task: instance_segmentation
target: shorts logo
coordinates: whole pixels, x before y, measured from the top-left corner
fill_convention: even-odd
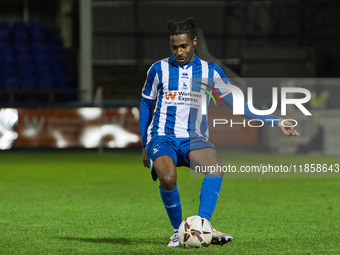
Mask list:
[[[159,152],[160,147],[161,146],[157,145],[151,150],[153,150],[153,154],[157,154],[155,153]]]

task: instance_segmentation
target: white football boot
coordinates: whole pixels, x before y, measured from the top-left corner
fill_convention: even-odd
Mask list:
[[[178,231],[175,231],[173,235],[170,237],[170,241],[168,245],[166,246],[171,247],[178,247],[180,246],[178,234]]]
[[[211,244],[220,245],[227,244],[225,243],[230,243],[233,239],[233,237],[232,236],[221,232],[216,230],[215,228],[211,228],[213,229],[212,239]]]

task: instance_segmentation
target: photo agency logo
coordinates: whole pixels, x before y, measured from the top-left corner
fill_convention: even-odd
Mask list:
[[[280,112],[281,116],[287,116],[287,106],[291,105],[302,112],[306,116],[312,116],[311,112],[303,105],[311,100],[311,92],[307,89],[299,87],[281,87],[279,91],[278,87],[272,87],[272,96],[271,100],[272,104],[269,109],[257,109],[254,105],[253,87],[247,87],[247,103],[249,112],[255,115],[262,116],[271,115],[278,109],[279,105],[278,100],[279,96],[279,92],[281,96],[280,101]],[[238,87],[229,83],[222,82],[215,83],[215,88],[214,88],[206,83],[200,82],[196,82],[206,87],[207,88],[199,88],[204,91],[211,97],[214,102],[215,106],[217,106],[217,104],[213,94],[216,95],[221,105],[222,105],[222,101],[217,91],[224,93],[229,91],[232,95],[233,99],[233,107],[232,111],[234,116],[241,116],[245,114],[245,96],[242,90]],[[274,128],[276,119],[265,119],[265,121],[258,119],[250,119],[247,121],[238,122],[231,119],[213,119],[213,127],[220,125],[230,125],[230,127],[238,125],[253,127],[260,127],[264,126],[265,122],[270,122],[272,127]],[[295,127],[298,125],[298,121],[294,119],[282,119],[281,124],[285,127]],[[206,109],[202,108],[202,115],[206,114]],[[212,91],[211,93],[208,89]]]
[[[219,101],[221,106],[222,106],[222,101],[216,90],[211,86],[207,84],[201,82],[197,82],[200,84],[210,89],[216,96]],[[217,105],[216,101],[213,95],[208,90],[201,87],[200,90],[204,91],[205,92],[210,96],[213,101],[216,107]]]

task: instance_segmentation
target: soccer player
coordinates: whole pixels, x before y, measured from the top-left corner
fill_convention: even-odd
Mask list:
[[[218,65],[204,61],[197,57],[195,53],[195,47],[197,43],[196,22],[191,18],[179,22],[171,21],[168,24],[170,39],[171,56],[153,64],[148,71],[146,80],[142,92],[142,98],[140,106],[140,127],[142,138],[142,155],[144,167],[150,167],[154,182],[159,178],[160,184],[159,188],[161,197],[175,233],[170,238],[169,247],[179,247],[178,229],[182,219],[180,196],[177,187],[177,179],[176,166],[185,166],[195,168],[195,166],[223,166],[213,146],[207,139],[208,125],[206,115],[201,115],[199,110],[189,103],[191,94],[194,89],[191,81],[196,78],[227,79],[226,75]],[[222,183],[223,171],[206,173],[200,192],[200,202],[198,215],[210,221],[216,205]],[[273,116],[258,116],[251,113],[245,102],[245,117],[260,119],[269,124],[273,124],[265,119],[274,119],[274,124],[287,136],[296,136],[300,134],[292,127],[283,127],[279,117]],[[213,229],[213,244],[224,244],[233,240],[232,236]],[[215,87],[221,98],[231,107],[233,106],[233,99],[227,84],[223,87]],[[205,94],[204,90],[198,90],[196,93]],[[154,103],[155,108],[152,114]]]

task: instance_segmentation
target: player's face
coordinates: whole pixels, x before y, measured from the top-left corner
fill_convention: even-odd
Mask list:
[[[170,45],[171,51],[174,56],[176,61],[181,65],[183,66],[190,62],[194,60],[194,49],[197,43],[197,37],[196,37],[192,40],[185,34],[180,34],[178,35],[171,35],[170,38]]]

